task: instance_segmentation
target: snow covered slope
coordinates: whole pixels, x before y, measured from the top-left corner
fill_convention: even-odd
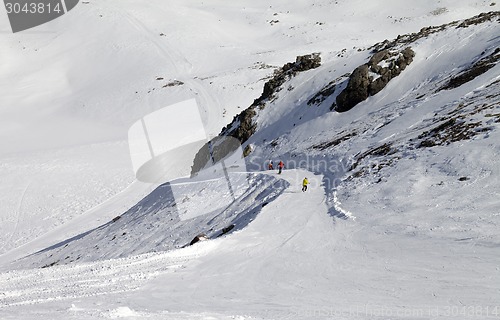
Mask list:
[[[354,1],[282,2],[271,5],[263,1],[231,5],[221,2],[172,1],[168,7],[158,0],[139,7],[131,1],[81,3],[82,15],[69,22],[66,16],[45,27],[57,30],[42,41],[31,34],[23,41],[40,45],[40,60],[51,66],[25,78],[20,72],[21,54],[6,74],[41,93],[48,91],[36,80],[54,70],[55,91],[68,93],[64,97],[48,94],[38,99],[49,111],[39,113],[32,101],[20,99],[22,86],[1,96],[6,121],[23,117],[21,110],[33,115],[33,132],[40,132],[40,145],[27,134],[28,120],[19,127],[5,126],[5,134],[16,141],[7,142],[1,168],[11,183],[2,187],[6,220],[0,280],[0,319],[108,319],[365,319],[494,318],[500,315],[499,258],[500,188],[498,161],[500,127],[498,48],[500,44],[498,14],[469,25],[452,24],[421,36],[399,37],[390,50],[413,48],[414,60],[382,90],[343,114],[329,110],[354,69],[370,60],[376,42],[497,8],[492,2],[423,1],[418,8],[390,0],[375,2]],[[252,171],[260,171],[269,159],[286,161],[286,171],[279,177],[272,171],[251,173],[249,185],[228,208],[211,210],[227,197],[220,179],[193,185],[180,180],[158,186],[137,183],[120,193],[132,180],[124,135],[130,124],[145,114],[194,95],[206,112],[204,119],[212,135],[259,96],[273,69],[304,53],[321,52],[322,66],[301,73],[284,83],[274,99],[256,112],[256,131],[244,145],[252,150],[247,160]],[[200,232],[208,233],[213,239],[180,249]],[[5,37],[9,56],[22,49],[15,38]],[[174,207],[170,189],[176,182],[184,187]],[[72,64],[72,57],[81,60],[96,49],[89,65]],[[30,173],[43,172],[35,190],[30,187]],[[302,194],[299,184],[305,176],[311,180],[310,190]],[[26,171],[25,185],[15,185],[17,172]],[[478,73],[478,65],[491,58],[493,67]],[[223,237],[216,237],[231,223],[237,226]],[[92,37],[80,26],[92,21]],[[107,73],[96,82],[91,69]],[[85,133],[98,123],[105,124],[86,137]],[[47,204],[46,195],[60,195],[65,195]],[[75,130],[64,131],[57,118]],[[87,50],[81,50],[79,38],[87,41]],[[51,53],[68,52],[56,61]],[[65,83],[58,78],[62,74],[74,80]],[[51,219],[42,220],[47,211],[52,213]],[[65,131],[67,140],[55,138]],[[97,172],[95,179],[89,179],[89,172]],[[85,100],[85,108],[76,107]]]
[[[494,282],[496,251],[484,246],[471,246],[461,241],[453,241],[401,236],[387,228],[384,233],[377,229],[385,226],[380,220],[367,222],[363,216],[355,220],[332,220],[328,213],[321,175],[313,176],[306,171],[289,170],[282,175],[291,185],[284,194],[264,208],[251,224],[230,236],[200,243],[188,248],[162,253],[147,254],[117,259],[32,270],[14,270],[0,275],[5,291],[0,298],[5,307],[1,310],[5,319],[27,319],[40,315],[56,319],[104,319],[108,318],[155,319],[342,319],[404,318],[415,319],[436,317],[453,320],[459,312],[472,319],[484,319],[483,315],[496,316],[494,307],[498,299],[498,288]],[[311,188],[303,194],[297,185],[297,179],[305,175],[311,179]],[[370,208],[366,205],[357,214],[365,212]]]
[[[187,246],[198,234],[204,234],[210,238],[215,238],[226,233],[225,228],[232,232],[242,229],[255,218],[262,208],[279,196],[288,185],[287,183],[269,176],[257,175],[249,176],[245,173],[232,173],[232,187],[236,193],[235,200],[227,201],[227,205],[219,205],[228,194],[224,177],[195,183],[189,182],[179,191],[173,193],[172,185],[182,183],[182,180],[162,185],[122,215],[116,217],[108,223],[50,247],[28,258],[33,267],[43,267],[78,262],[95,261],[157,251],[165,251]],[[21,261],[20,266],[27,266],[26,262]]]
[[[164,1],[156,0],[140,3],[130,0],[104,1],[82,1],[74,10],[60,18],[26,32],[10,34],[4,7],[0,7],[0,30],[4,31],[0,40],[0,174],[0,201],[2,205],[0,219],[0,254],[23,245],[36,246],[31,240],[56,229],[125,190],[134,180],[126,139],[129,126],[143,116],[176,102],[195,97],[204,111],[203,116],[209,135],[214,135],[259,94],[266,77],[272,76],[273,68],[292,60],[299,54],[322,51],[324,62],[353,47],[359,48],[431,25],[438,25],[498,8],[489,1],[421,1],[417,7],[396,0],[362,1],[316,1],[312,4],[305,1],[286,2],[246,1],[229,4],[225,1]],[[132,203],[140,200],[145,194],[143,187],[130,193]],[[110,214],[106,211],[97,212],[107,219],[120,213],[121,207]],[[31,224],[17,223],[19,217],[37,223]],[[344,72],[352,72],[351,65],[344,67]],[[86,231],[80,227],[74,234]],[[70,191],[79,186],[80,192]]]

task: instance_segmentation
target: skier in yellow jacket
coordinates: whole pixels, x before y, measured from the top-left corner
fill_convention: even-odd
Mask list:
[[[302,192],[303,192],[307,191],[307,187],[309,183],[308,179],[307,178],[306,176],[303,180],[302,184],[303,188],[302,186]]]

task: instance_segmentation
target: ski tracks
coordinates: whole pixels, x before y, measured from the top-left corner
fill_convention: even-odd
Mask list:
[[[226,124],[221,122],[222,118],[223,108],[219,100],[215,94],[210,93],[197,77],[192,76],[193,64],[180,52],[170,45],[163,39],[158,39],[158,35],[131,13],[125,11],[118,6],[113,6],[113,9],[120,12],[123,17],[142,34],[144,34],[147,38],[157,49],[159,54],[164,57],[167,62],[171,65],[176,80],[181,80],[188,89],[196,96],[200,108],[204,113],[205,120],[209,126],[210,131],[215,128],[218,130]]]
[[[22,220],[23,214],[22,208],[27,191],[32,183],[34,181],[30,181],[26,186],[23,191],[18,204],[17,209],[15,212],[16,216],[16,221],[14,227],[13,227],[9,237],[4,243],[4,244],[0,246],[0,253],[12,239],[18,230],[19,226],[19,222]]]
[[[184,267],[186,263],[194,261],[201,256],[209,252],[217,246],[218,241],[211,241],[199,245],[164,253],[152,253],[119,259],[115,259],[96,262],[73,265],[54,266],[49,268],[24,270],[17,270],[4,273],[0,273],[0,309],[15,306],[29,305],[33,304],[110,294],[136,290],[148,281],[162,274],[173,272]]]

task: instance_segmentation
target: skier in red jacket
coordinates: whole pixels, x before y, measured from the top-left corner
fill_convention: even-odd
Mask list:
[[[283,162],[281,160],[278,165],[278,174],[281,174],[282,170],[285,166]]]

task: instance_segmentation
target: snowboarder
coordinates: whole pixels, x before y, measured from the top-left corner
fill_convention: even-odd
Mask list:
[[[268,169],[271,170],[273,170],[274,166],[273,168],[273,161],[271,160],[268,165]]]
[[[284,164],[281,160],[278,165],[278,174],[282,174],[281,173],[284,167]]]
[[[309,182],[306,176],[303,180],[302,185],[302,192],[308,191],[307,190]]]

